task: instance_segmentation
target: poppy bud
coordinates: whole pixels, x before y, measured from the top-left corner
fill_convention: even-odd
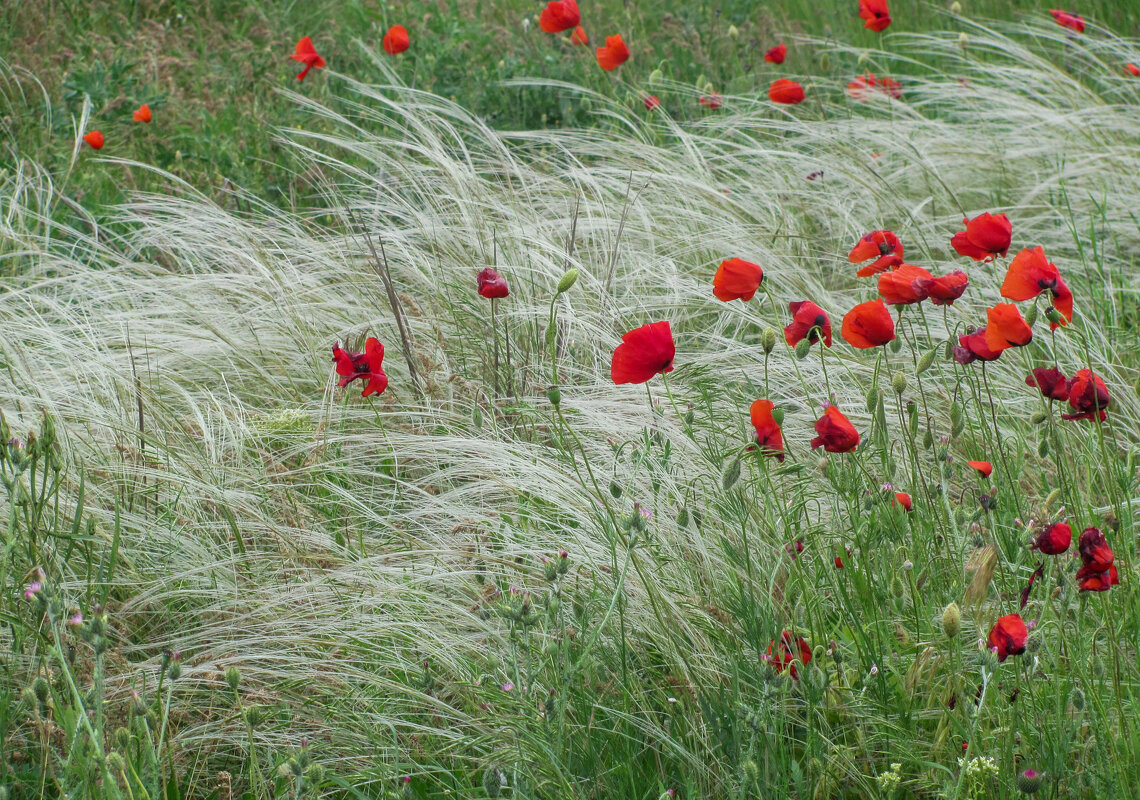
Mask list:
[[[827,72],[830,71],[830,59],[829,55],[825,52],[820,55],[819,60],[820,67],[823,72]]]
[[[936,349],[931,349],[924,354],[917,364],[915,372],[916,376],[920,375],[928,369],[932,364],[936,355]]]
[[[782,425],[785,415],[784,409],[777,407],[773,408],[771,412],[773,420],[777,425]]]
[[[1047,456],[1049,452],[1049,442],[1047,438],[1042,438],[1038,445],[1037,452],[1039,456],[1043,458]]]
[[[649,83],[658,83],[662,81],[664,77],[662,70],[659,68],[655,68],[650,74],[648,78]]]
[[[1025,323],[1031,327],[1035,324],[1038,316],[1038,309],[1035,304],[1028,309],[1024,315]]]
[[[896,372],[892,379],[892,387],[896,394],[901,395],[907,390],[908,382],[906,375],[900,371],[901,372]]]
[[[1048,417],[1047,412],[1041,411],[1037,411],[1032,414],[1030,420],[1032,424],[1036,425],[1040,424],[1045,421]]]
[[[683,416],[683,420],[685,424],[691,426],[694,421],[695,417],[694,411],[691,406]]]
[[[676,520],[679,527],[684,528],[688,527],[689,517],[689,512],[685,507],[681,507],[677,514]]]
[[[960,15],[962,12],[962,7],[960,3],[955,0],[951,5],[949,10],[952,14],[956,15]]]
[[[964,31],[959,35],[958,45],[964,49],[968,46],[969,42],[969,37]]]
[[[1028,653],[1032,654],[1038,652],[1041,647],[1041,637],[1032,634],[1027,640],[1026,647]]]
[[[905,585],[896,574],[892,580],[891,585],[891,591],[894,597],[901,598],[905,595]]]
[[[1042,781],[1042,774],[1031,769],[1027,769],[1018,774],[1017,785],[1020,792],[1027,794],[1034,794],[1040,789]]]
[[[49,685],[46,679],[41,676],[36,678],[32,686],[33,691],[36,698],[40,703],[46,703],[49,695]]]
[[[728,466],[725,470],[722,476],[722,488],[726,491],[730,490],[739,480],[741,473],[741,463],[739,458],[735,458]]]
[[[114,750],[106,755],[105,763],[108,770],[115,774],[122,773],[125,769],[126,765],[122,755]]]
[[[803,338],[795,345],[795,354],[798,359],[802,360],[809,354],[812,342],[809,338]]]
[[[481,429],[483,420],[482,413],[478,405],[474,405],[472,412],[472,421],[476,429]]]
[[[1069,696],[1070,703],[1075,710],[1080,711],[1084,709],[1085,705],[1085,696],[1082,690],[1078,687],[1074,687]]]
[[[739,31],[735,25],[730,25],[727,31],[728,36],[732,38],[737,38],[739,35]]]
[[[742,769],[746,782],[751,786],[756,786],[760,780],[760,770],[756,762],[751,759],[749,759],[744,762]]]
[[[561,398],[561,392],[559,387],[556,385],[549,388],[547,394],[549,400],[553,406],[558,407],[560,406]]]
[[[501,796],[502,790],[506,785],[506,778],[505,774],[495,767],[488,767],[483,776],[483,788],[488,797],[493,798],[497,798]]]
[[[761,335],[760,343],[765,355],[770,355],[776,344],[777,338],[776,331],[770,327],[766,327]],[[0,418],[1,423],[3,418]]]
[[[943,630],[946,636],[951,639],[957,636],[961,627],[961,613],[957,604],[952,602],[944,608],[942,616],[942,624]]]
[[[891,340],[888,346],[891,352],[896,353],[900,352],[902,347],[902,341],[900,338],[896,338]]]
[[[226,669],[224,674],[226,683],[232,691],[236,692],[240,684],[241,678],[239,670],[235,667],[230,667]]]
[[[571,268],[562,276],[556,288],[556,294],[559,295],[568,291],[574,286],[579,276],[579,270],[576,268]]]
[[[928,429],[924,434],[923,440],[923,444],[924,448],[929,449],[933,447],[934,441],[934,437],[932,432]]]
[[[877,407],[879,398],[878,390],[873,386],[867,393],[865,397],[866,409],[869,413],[873,413]]]

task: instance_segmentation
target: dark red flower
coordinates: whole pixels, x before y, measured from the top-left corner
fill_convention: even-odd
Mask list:
[[[1058,522],[1046,526],[1038,535],[1029,549],[1036,549],[1045,554],[1052,555],[1058,555],[1064,553],[1070,548],[1072,539],[1072,531],[1070,525],[1064,522]]]
[[[630,52],[621,35],[606,36],[606,45],[596,49],[597,61],[603,70],[610,71],[615,69],[629,59]]]
[[[979,472],[982,476],[987,478],[992,474],[993,468],[992,464],[987,461],[967,461],[968,465]]]
[[[1058,368],[1037,367],[1032,369],[1031,375],[1026,377],[1025,381],[1028,386],[1039,388],[1044,398],[1062,401],[1067,400],[1069,396],[1069,380]]]
[[[1024,249],[1015,256],[1011,262],[1001,288],[1002,297],[1013,300],[1030,300],[1048,289],[1052,304],[1061,314],[1066,322],[1051,323],[1052,330],[1073,320],[1073,295],[1062,279],[1056,265],[1048,261],[1042,246],[1034,249]]]
[[[1000,618],[990,631],[988,638],[988,645],[992,651],[995,647],[999,662],[1003,662],[1009,655],[1019,655],[1025,652],[1028,635],[1027,626],[1019,614],[1010,614]]]
[[[783,438],[781,427],[775,420],[772,413],[774,405],[770,400],[760,399],[753,402],[750,407],[750,416],[751,422],[755,429],[757,442],[763,455],[776,458],[781,462],[785,459]]]
[[[1114,585],[1119,585],[1118,573],[1114,563],[1114,554],[1101,531],[1093,526],[1081,532],[1078,545],[1082,564],[1076,575],[1081,591],[1107,591]]]
[[[586,32],[582,26],[578,25],[572,33],[570,39],[571,43],[574,45],[585,46],[589,44],[589,38]]]
[[[929,271],[914,265],[902,264],[897,269],[881,274],[878,283],[878,290],[888,305],[905,305],[920,302],[927,297],[922,282],[933,277]]]
[[[864,27],[875,32],[883,32],[891,23],[887,0],[859,0],[859,15],[865,22]]]
[[[963,219],[966,230],[955,234],[951,241],[952,247],[960,254],[978,261],[990,260],[999,255],[1003,257],[1007,254],[1010,245],[1012,233],[1012,225],[1006,214],[994,215],[987,212],[980,215],[971,220]]]
[[[489,299],[509,297],[509,288],[506,279],[495,270],[491,268],[485,268],[477,274],[477,291],[479,295]]]
[[[539,26],[545,33],[557,33],[577,27],[580,22],[580,15],[577,0],[554,0],[546,5],[539,18]]]
[[[803,553],[804,547],[802,540],[797,540],[794,542],[785,543],[785,550],[790,555],[793,560],[796,560],[798,554]]]
[[[333,354],[337,374],[341,376],[337,386],[344,387],[356,380],[360,379],[365,381],[362,397],[383,393],[388,385],[388,379],[382,368],[382,363],[384,356],[384,346],[374,337],[369,337],[365,343],[365,351],[361,353],[349,353],[337,345],[333,345]]]
[[[620,345],[614,351],[611,367],[611,375],[615,384],[636,383],[645,383],[655,375],[667,373],[673,370],[673,362],[675,355],[675,347],[669,321],[661,321],[647,324],[624,334]]]
[[[896,492],[892,501],[892,505],[898,505],[904,508],[904,510],[908,512],[912,511],[912,499],[909,494],[901,492]]]
[[[985,332],[985,342],[987,347],[994,352],[999,352],[1010,347],[1019,347],[1027,345],[1032,339],[1032,330],[1026,322],[1017,306],[1011,303],[1002,303],[989,308],[987,312],[988,323]]]
[[[644,100],[644,104],[647,110],[651,110],[655,109],[660,106],[660,102],[659,98],[655,95],[648,95]]]
[[[1079,587],[1081,591],[1094,591],[1099,592],[1108,591],[1112,586],[1119,585],[1119,578],[1117,569],[1115,565],[1111,565],[1107,571],[1099,573],[1093,573],[1082,576],[1081,573],[1083,570],[1078,571],[1077,576],[1079,583]]]
[[[764,57],[765,61],[770,63],[781,64],[785,61],[787,50],[786,44],[781,43],[767,51]]]
[[[1031,590],[1037,579],[1043,577],[1044,571],[1044,562],[1041,562],[1032,573],[1026,586],[1021,590],[1020,597],[1020,602],[1019,609],[1023,609],[1028,601]]]
[[[105,142],[104,136],[100,131],[94,130],[83,135],[84,141],[93,149],[98,150],[103,148]]]
[[[1080,15],[1070,12],[1054,9],[1050,9],[1050,13],[1058,24],[1079,33],[1083,33],[1085,28],[1085,22]]]
[[[841,337],[856,349],[867,349],[886,344],[896,338],[893,317],[881,298],[854,306],[845,316],[841,328]]]
[[[1079,371],[1070,381],[1068,398],[1070,406],[1077,412],[1072,414],[1062,414],[1062,418],[1067,420],[1098,419],[1103,422],[1106,417],[1106,411],[1112,403],[1107,386],[1101,378],[1086,368]]]
[[[838,453],[852,452],[860,442],[860,436],[852,424],[836,406],[832,405],[827,407],[824,414],[815,424],[815,430],[818,435],[811,442],[812,449],[816,449],[822,446],[827,452]]]
[[[771,640],[767,653],[766,660],[774,667],[777,672],[781,672],[790,665],[790,673],[794,680],[799,678],[794,662],[798,659],[803,665],[807,665],[812,660],[812,651],[803,637],[794,637],[790,631],[783,631],[775,656],[772,649],[778,645],[775,640]]]
[[[782,78],[775,81],[770,85],[768,93],[769,98],[772,102],[780,104],[800,104],[805,98],[805,91],[801,84],[791,80]]]
[[[707,96],[702,96],[698,99],[699,104],[711,110],[715,110],[721,108],[723,105],[723,98],[720,94],[714,93]]]
[[[409,49],[410,45],[410,38],[407,29],[401,25],[393,25],[385,34],[382,38],[382,48],[390,55],[397,55]]]
[[[903,244],[893,232],[888,230],[876,230],[864,235],[849,253],[849,262],[860,263],[874,259],[873,263],[860,269],[856,274],[860,277],[868,277],[888,269],[892,269],[901,265],[904,252]]]
[[[960,270],[956,270],[946,275],[928,278],[921,277],[916,279],[916,288],[926,294],[934,305],[951,305],[963,294],[969,283],[968,275]]]
[[[786,343],[793,348],[800,340],[808,339],[812,344],[822,339],[827,348],[832,346],[832,333],[830,320],[825,311],[813,302],[807,301],[794,301],[789,304],[789,309],[793,316],[792,322],[784,328]]]
[[[317,53],[309,36],[306,36],[297,42],[295,49],[295,53],[290,55],[290,58],[305,65],[303,69],[297,76],[297,81],[302,81],[307,75],[312,68],[322,68],[326,66],[326,61]]]
[[[959,345],[953,348],[953,359],[963,365],[969,364],[975,360],[992,361],[1000,357],[1002,350],[991,350],[986,342],[984,330],[969,329],[967,333],[959,336]]]

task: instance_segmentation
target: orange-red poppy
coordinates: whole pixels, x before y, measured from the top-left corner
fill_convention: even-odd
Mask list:
[[[969,466],[979,472],[982,476],[987,478],[992,474],[993,468],[992,464],[987,461],[974,461],[972,460],[967,462]]]
[[[772,413],[774,405],[770,400],[761,399],[753,402],[750,407],[750,418],[756,432],[757,443],[763,455],[776,458],[782,462],[784,458],[784,445],[781,427],[775,420]]]
[[[502,275],[492,268],[487,267],[477,274],[477,293],[484,298],[493,299],[504,298],[510,295],[508,283]]]
[[[849,262],[854,263],[861,263],[874,259],[873,263],[863,267],[856,273],[860,277],[867,277],[901,265],[904,252],[904,247],[896,234],[888,230],[877,230],[864,235],[849,252]]]
[[[963,335],[959,335],[959,344],[953,348],[953,357],[956,362],[966,365],[976,360],[993,361],[1000,357],[1002,350],[993,350],[986,344],[985,331],[971,328]]]
[[[896,492],[892,501],[892,505],[898,504],[908,512],[912,511],[913,505],[911,496],[909,494],[902,492]]]
[[[701,96],[699,99],[699,104],[709,109],[714,110],[721,108],[723,105],[723,97],[719,94],[715,93],[707,96]]]
[[[1114,562],[1114,552],[1108,544],[1102,531],[1093,526],[1084,530],[1079,537],[1078,546],[1082,564],[1076,575],[1081,591],[1107,591],[1111,586],[1119,584],[1119,577]]]
[[[596,52],[597,60],[602,69],[609,71],[615,69],[630,58],[630,52],[620,34],[606,37],[606,46],[597,48]]]
[[[804,666],[812,660],[812,650],[803,637],[794,637],[790,631],[783,631],[780,640],[776,655],[772,652],[777,643],[772,639],[764,660],[773,666],[776,672],[781,672],[790,665],[790,673],[793,679],[798,679],[798,673],[794,662],[798,659]]]
[[[1069,379],[1057,368],[1038,367],[1031,370],[1031,375],[1026,377],[1025,381],[1028,386],[1038,388],[1046,399],[1065,401],[1069,396]]]
[[[832,346],[832,332],[830,319],[824,310],[815,303],[808,301],[794,301],[789,303],[789,309],[793,317],[792,322],[784,328],[786,342],[791,347],[795,347],[800,341],[807,339],[813,344],[822,339],[827,348]]]
[[[585,46],[589,44],[589,39],[587,33],[581,25],[578,25],[571,35],[570,39],[572,44],[575,45]]]
[[[546,33],[557,33],[577,27],[580,22],[580,15],[577,0],[551,0],[540,14],[539,22],[540,28]]]
[[[84,134],[83,139],[92,149],[99,150],[104,146],[105,140],[103,135],[98,129]]]
[[[384,50],[391,55],[396,55],[409,49],[410,45],[410,38],[408,32],[404,26],[400,25],[394,25],[387,32],[382,39],[382,45]]]
[[[884,345],[896,338],[893,317],[881,298],[857,305],[844,316],[841,329],[841,337],[855,348],[866,349]]]
[[[133,112],[133,119],[135,122],[150,123],[152,120],[152,114],[148,104],[142,104],[138,109]]]
[[[878,290],[888,305],[905,305],[920,302],[927,297],[921,281],[933,277],[929,271],[914,265],[903,264],[895,270],[881,274],[878,283]]]
[[[824,415],[814,425],[817,435],[811,442],[812,449],[823,447],[825,451],[835,453],[844,453],[853,451],[860,442],[860,436],[852,424],[836,406],[831,405],[826,408]]]
[[[780,78],[776,80],[770,85],[768,94],[770,101],[780,104],[799,104],[805,99],[805,92],[802,86],[798,83],[792,80]]]
[[[766,51],[764,59],[768,63],[782,64],[786,58],[787,49],[786,44],[782,43]]]
[[[316,51],[310,37],[306,36],[297,42],[294,53],[290,55],[290,58],[305,65],[303,69],[297,76],[297,81],[303,81],[311,69],[316,68],[322,68],[326,66],[326,62]]]
[[[1039,246],[1033,249],[1023,249],[1011,261],[1001,288],[1001,295],[1007,299],[1019,301],[1032,299],[1045,291],[1049,291],[1052,304],[1061,315],[1064,321],[1059,323],[1051,323],[1052,330],[1073,320],[1073,294],[1062,279],[1058,268],[1046,257],[1043,247]]]
[[[902,85],[897,80],[887,77],[878,78],[872,73],[866,73],[853,79],[848,83],[847,92],[850,97],[857,101],[867,101],[875,91],[885,94],[895,99],[900,99],[902,95]]]
[[[1106,417],[1106,411],[1112,403],[1107,386],[1103,380],[1087,368],[1078,371],[1068,384],[1068,401],[1076,413],[1062,415],[1063,419],[1069,420],[1096,419],[1103,422]]]
[[[987,347],[994,351],[1001,351],[1010,347],[1019,347],[1027,345],[1032,340],[1032,330],[1015,304],[1009,303],[1000,303],[987,310],[988,323],[985,330],[985,340]]]
[[[719,299],[726,302],[736,299],[747,301],[751,300],[762,283],[764,275],[763,270],[759,265],[739,258],[732,258],[722,262],[714,275],[713,284],[713,293]]]
[[[934,305],[951,305],[963,294],[969,283],[968,275],[960,270],[956,270],[946,275],[928,278],[916,278],[916,287],[927,295]]]
[[[675,354],[675,347],[669,321],[661,321],[647,324],[624,334],[620,345],[614,351],[611,367],[611,376],[615,384],[637,383],[645,383],[657,374],[664,374],[672,371]]]
[[[1129,63],[1125,65],[1125,69],[1126,73],[1131,75],[1135,77],[1140,75],[1140,66],[1134,63]]]
[[[859,15],[865,22],[864,27],[875,32],[883,32],[891,23],[891,18],[886,0],[859,0]]]
[[[1085,28],[1085,20],[1078,14],[1055,9],[1050,9],[1050,13],[1058,24],[1079,33],[1083,33]]]
[[[1010,614],[1000,618],[990,631],[987,641],[990,649],[996,652],[999,662],[1004,661],[1009,655],[1019,655],[1025,653],[1028,636],[1028,630],[1026,624],[1019,614]]]
[[[978,261],[990,260],[999,255],[1004,257],[1009,249],[1012,233],[1012,224],[1005,214],[995,215],[986,212],[972,219],[962,220],[967,229],[954,235],[951,240],[952,247],[960,254]]]

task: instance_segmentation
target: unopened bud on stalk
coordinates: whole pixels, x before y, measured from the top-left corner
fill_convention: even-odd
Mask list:
[[[783,421],[785,417],[785,412],[783,408],[779,407],[774,407],[771,412],[774,422],[778,425],[782,425]]]
[[[944,608],[942,616],[942,627],[945,634],[948,638],[955,638],[960,631],[961,625],[961,613],[957,604],[952,602]]]
[[[547,394],[549,400],[554,407],[559,408],[562,397],[560,389],[557,385],[549,387]]]
[[[920,375],[928,369],[932,364],[936,355],[936,349],[931,349],[924,354],[919,361],[916,367],[915,374]]]
[[[775,330],[770,327],[766,327],[761,335],[760,344],[766,356],[772,353],[777,341],[777,336]]]
[[[962,7],[960,3],[955,0],[951,5],[949,10],[951,14],[958,15],[962,14]]]
[[[1032,305],[1026,312],[1024,316],[1027,325],[1031,327],[1035,324],[1038,316],[1038,308],[1036,305]]]
[[[1050,450],[1049,442],[1047,438],[1042,438],[1038,446],[1037,450],[1039,457],[1046,458]]]
[[[240,684],[241,678],[239,670],[235,667],[230,667],[225,670],[225,680],[230,689],[236,692]]]
[[[809,355],[811,347],[811,341],[805,338],[798,342],[795,347],[795,354],[797,358],[801,360]]]
[[[739,458],[735,458],[728,466],[725,470],[722,476],[722,488],[726,491],[730,490],[739,480],[741,473],[741,463]]]
[[[968,35],[964,32],[962,32],[959,37],[958,43],[961,48],[966,49],[969,44],[969,39]]]
[[[659,68],[655,68],[650,74],[648,79],[650,84],[658,83],[662,81],[664,77],[663,71]]]
[[[1037,425],[1043,423],[1048,417],[1048,413],[1040,410],[1033,413],[1030,419],[1032,424]]]
[[[737,38],[739,35],[739,31],[735,25],[730,25],[727,31],[729,37],[733,38]]]
[[[895,373],[892,379],[892,388],[896,394],[901,395],[905,392],[908,386],[908,381],[906,375],[901,371]]]
[[[556,294],[559,295],[568,291],[574,286],[579,276],[579,270],[576,268],[571,268],[562,276],[556,288]]]

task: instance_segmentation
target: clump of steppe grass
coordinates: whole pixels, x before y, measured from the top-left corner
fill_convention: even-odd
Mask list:
[[[1117,67],[1140,58],[1134,43],[1025,23],[958,33],[889,37],[890,52],[831,49],[855,69],[904,76],[905,99],[852,103],[837,83],[808,78],[810,103],[788,111],[743,95],[693,125],[645,112],[636,86],[617,96],[578,91],[598,116],[591,129],[498,134],[454,102],[400,84],[366,85],[341,75],[335,104],[294,98],[327,132],[283,132],[308,162],[315,210],[280,211],[249,197],[247,214],[223,209],[186,185],[179,196],[137,196],[106,226],[65,207],[52,175],[24,160],[0,185],[3,272],[0,404],[15,435],[50,422],[59,434],[58,500],[7,526],[6,641],[5,781],[14,791],[151,797],[173,782],[182,796],[567,796],[1010,797],[1024,769],[1042,773],[1045,796],[1127,796],[1136,776],[1136,644],[1140,623],[1134,552],[1136,400],[1138,89]],[[842,345],[802,360],[764,332],[785,325],[788,300],[813,299],[838,319],[875,290],[855,277],[845,253],[862,233],[890,227],[928,270],[969,269],[971,289],[947,314],[908,313],[901,348],[870,356]],[[1011,216],[1015,247],[1043,244],[1078,297],[1074,325],[1035,342],[982,370],[945,359],[944,343],[997,301],[1003,267],[966,264],[947,246],[963,215],[990,210]],[[1059,517],[1108,530],[1122,584],[1096,596],[1078,593],[1069,559],[1053,559],[1021,614],[1037,622],[1026,654],[1001,664],[976,643],[1017,600],[1038,559],[1027,548],[1032,524]],[[1023,376],[1054,357],[1068,372],[1089,365],[1109,384],[1114,402],[1103,427],[1032,416],[1043,407]],[[606,369],[621,332],[658,318],[672,321],[680,349],[667,384],[615,388]],[[329,347],[371,334],[388,344],[389,390],[368,402],[335,387]],[[866,441],[855,456],[821,458],[806,446],[822,400],[845,409]],[[750,304],[719,304],[709,290],[716,263],[737,255],[766,267],[765,293]],[[782,407],[790,457],[782,466],[749,451],[748,403],[761,396]],[[35,601],[105,620],[105,652],[55,623],[46,634]],[[513,287],[498,309],[500,359],[494,361],[488,304],[474,293],[474,273],[493,264]],[[382,247],[409,324],[416,385],[365,233]],[[784,629],[806,637],[814,656],[794,680],[765,661]],[[72,169],[124,171],[149,167],[84,154]],[[105,720],[96,734],[65,724],[93,702]],[[665,109],[697,97],[676,85],[656,88]],[[996,471],[984,484],[963,463],[991,459]],[[888,502],[893,489],[913,494],[913,515]],[[577,283],[555,295],[570,269]]]

